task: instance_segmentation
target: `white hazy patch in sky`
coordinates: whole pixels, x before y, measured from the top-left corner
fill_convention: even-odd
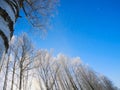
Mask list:
[[[14,34],[11,39],[10,44],[14,44],[16,40],[16,36]]]
[[[80,59],[80,57],[74,57],[76,58],[72,58],[71,63],[71,64],[76,65],[77,64],[81,64],[82,62]]]

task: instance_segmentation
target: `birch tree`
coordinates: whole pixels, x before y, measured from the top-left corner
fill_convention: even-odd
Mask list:
[[[44,26],[45,27],[49,17],[51,16],[53,12],[57,2],[57,0],[0,0],[0,61],[1,61],[3,53],[6,53],[9,47],[9,42],[11,38],[13,35],[14,29],[14,25],[16,21],[19,17],[22,17],[19,14],[21,9],[23,9],[24,12],[29,22],[35,27],[41,30],[42,30]]]
[[[37,84],[38,87],[40,87],[36,89],[41,90],[73,90],[120,90],[116,87],[115,87],[113,83],[107,77],[96,72],[87,65],[86,65],[82,62],[81,61],[79,57],[71,58],[68,57],[62,54],[58,54],[56,57],[52,55],[52,53],[48,51],[43,49],[41,51],[41,49],[35,52],[34,51],[33,46],[29,39],[27,38],[26,34],[23,34],[22,36],[15,40],[17,41],[12,44],[12,46],[10,43],[10,48],[9,48],[4,61],[2,73],[0,73],[0,87],[4,89],[2,90],[34,90],[33,86],[34,87],[37,87],[33,84]],[[33,79],[35,79],[35,82],[32,82]],[[11,57],[10,55],[12,55],[12,59]]]
[[[39,83],[39,85],[41,90],[45,89],[48,90],[52,90],[56,88],[56,90],[57,90],[56,84],[56,80],[59,70],[59,66],[56,61],[57,60],[54,60],[50,52],[49,54],[48,51],[44,50],[40,50],[37,52],[38,56],[37,55],[36,59],[34,63],[36,67],[37,66],[36,70],[37,74],[38,78],[37,76]]]

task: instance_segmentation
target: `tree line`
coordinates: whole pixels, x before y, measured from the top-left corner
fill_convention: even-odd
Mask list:
[[[68,57],[62,54],[58,54],[56,57],[52,55],[52,51],[48,51],[43,49],[35,50],[34,46],[27,36],[26,34],[23,34],[19,37],[13,37],[13,38],[10,43],[10,48],[9,46],[8,52],[4,57],[4,59],[2,63],[1,62],[0,73],[0,88],[4,90],[50,90],[118,90],[118,88],[113,85],[112,81],[111,81],[105,76],[98,73],[93,70],[88,66],[82,63],[82,62],[79,57],[71,58]]]

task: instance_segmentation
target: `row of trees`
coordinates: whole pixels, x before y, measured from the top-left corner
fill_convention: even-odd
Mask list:
[[[58,54],[56,58],[52,54],[52,52],[48,52],[47,50],[41,50],[35,51],[35,50],[30,40],[28,39],[26,34],[24,34],[19,37],[13,38],[13,39],[10,43],[10,47],[7,54],[4,59],[1,65],[0,70],[0,88],[4,90],[118,90],[118,88],[116,88],[108,78],[95,72],[86,65],[85,65],[81,62],[79,57],[73,58],[69,58],[66,56],[62,54]]]

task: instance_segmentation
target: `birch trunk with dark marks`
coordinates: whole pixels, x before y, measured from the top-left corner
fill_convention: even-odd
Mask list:
[[[1,61],[3,53],[6,53],[9,47],[9,42],[11,38],[13,35],[13,34],[14,28],[13,30],[14,24],[15,22],[18,17],[19,13],[19,7],[20,9],[19,2],[18,1],[20,0],[0,0],[0,64],[1,62]]]
[[[7,88],[8,75],[9,69],[10,58],[10,54],[9,52],[8,57],[6,69],[4,82],[3,89],[4,90],[8,89]]]
[[[48,23],[49,20],[48,20],[53,14],[53,12],[55,9],[56,4],[57,6],[58,0],[0,0],[0,62],[1,64],[1,60],[3,53],[6,53],[9,47],[9,42],[12,36],[13,36],[13,32],[14,30],[13,28],[16,21],[19,16],[20,7],[21,8],[22,8],[27,18],[33,27],[36,27],[41,30],[45,31],[45,28]]]

